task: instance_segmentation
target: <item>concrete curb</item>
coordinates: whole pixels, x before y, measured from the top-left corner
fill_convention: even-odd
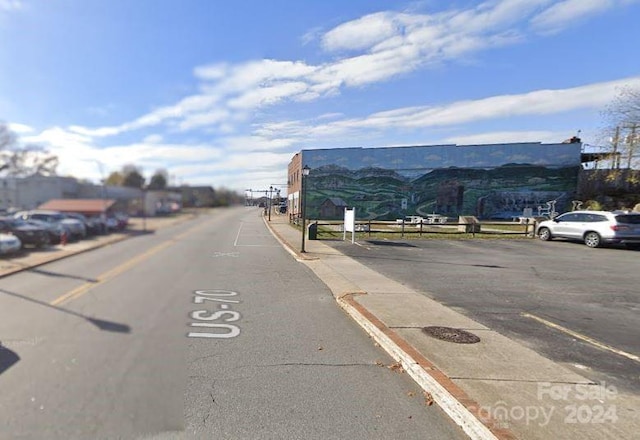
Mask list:
[[[422,389],[430,394],[442,410],[473,440],[516,440],[515,435],[509,430],[500,427],[490,415],[479,411],[480,406],[421,354],[406,341],[391,329],[386,326],[363,306],[355,301],[354,296],[366,294],[366,292],[344,293],[336,298],[338,305],[353,319],[394,359],[400,362],[405,370]],[[264,217],[263,219],[266,226],[279,243],[299,262],[307,264],[320,258],[304,256],[292,248],[291,244],[278,233]]]
[[[510,431],[499,427],[490,415],[477,412],[478,404],[471,399],[445,375],[434,367],[432,363],[418,353],[411,345],[373,316],[362,306],[353,299],[354,294],[347,294],[337,298],[338,305],[353,319],[390,355],[397,361],[401,362],[404,369],[421,388],[431,394],[432,398],[446,414],[473,440],[515,440],[516,438]]]

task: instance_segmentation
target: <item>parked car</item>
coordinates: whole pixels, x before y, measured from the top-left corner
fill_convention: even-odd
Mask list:
[[[18,237],[12,234],[0,233],[0,255],[8,255],[19,251],[22,247],[22,243]]]
[[[46,230],[27,223],[23,220],[9,217],[0,218],[0,232],[13,234],[14,236],[18,237],[21,242],[23,247],[27,245],[35,246],[41,248],[50,244],[49,236]]]
[[[106,216],[102,215],[91,215],[93,216],[88,216],[89,221],[96,225],[100,232],[98,233],[103,234],[109,233],[108,232],[108,228],[107,223]]]
[[[78,213],[65,213],[64,215],[68,218],[76,219],[82,222],[85,226],[87,234],[92,235],[102,234],[104,231],[104,229],[101,221],[95,217],[88,217],[82,214]]]
[[[589,247],[597,247],[607,243],[622,243],[631,246],[636,246],[640,244],[640,213],[635,213],[620,211],[573,211],[558,216],[553,219],[541,222],[536,229],[537,236],[542,240],[546,241],[555,238],[562,238],[582,241]]]
[[[73,218],[70,218],[63,214],[57,211],[37,210],[31,211],[22,211],[15,214],[14,217],[26,220],[30,220],[32,219],[45,221],[51,223],[59,223],[68,228],[70,232],[70,238],[75,239],[81,239],[86,237],[86,228],[83,222]]]
[[[108,229],[111,231],[119,231],[123,230],[127,227],[128,223],[128,218],[125,214],[119,213],[115,213],[107,216],[106,220]]]
[[[105,220],[106,226],[108,231],[111,232],[117,231],[119,228],[118,220],[115,217],[111,216],[107,216]]]
[[[129,216],[123,213],[118,212],[114,214],[114,216],[118,223],[118,227],[120,230],[124,230],[128,226]]]
[[[70,232],[69,228],[64,225],[60,223],[51,223],[41,220],[32,219],[30,220],[26,220],[26,222],[35,226],[45,229],[49,235],[50,240],[51,244],[57,244],[61,243],[63,234],[66,234],[68,238],[70,236]]]

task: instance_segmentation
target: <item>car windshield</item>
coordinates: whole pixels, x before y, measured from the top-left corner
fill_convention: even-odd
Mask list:
[[[10,222],[11,226],[16,227],[27,226],[31,225],[29,223],[24,220],[20,219],[11,219]]]

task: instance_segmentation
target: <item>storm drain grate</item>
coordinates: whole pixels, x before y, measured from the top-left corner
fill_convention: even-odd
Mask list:
[[[435,326],[429,326],[422,329],[424,333],[432,337],[445,341],[463,344],[471,344],[480,342],[480,338],[476,335],[464,330],[449,327]]]

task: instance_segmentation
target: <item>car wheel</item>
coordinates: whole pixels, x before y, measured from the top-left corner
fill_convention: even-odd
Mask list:
[[[552,239],[552,237],[551,233],[549,229],[545,227],[542,227],[538,232],[538,238],[544,241],[548,241]]]
[[[588,247],[595,248],[600,246],[601,242],[601,238],[598,233],[594,232],[589,232],[585,234],[584,238],[584,242]]]

